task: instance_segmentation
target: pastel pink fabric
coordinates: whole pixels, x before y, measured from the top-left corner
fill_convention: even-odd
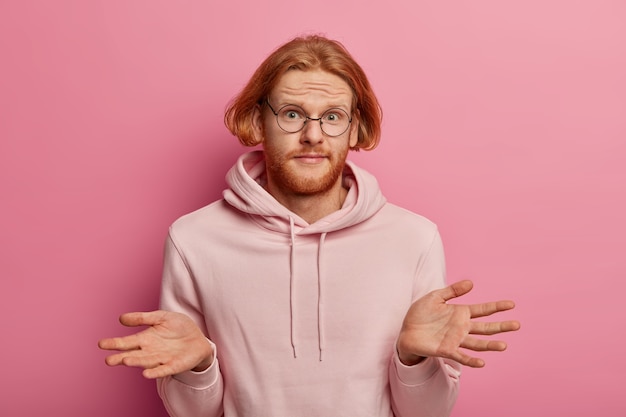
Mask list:
[[[170,414],[175,417],[208,416],[332,416],[448,416],[457,396],[460,365],[432,358],[410,368],[399,362],[394,345],[406,311],[415,299],[445,284],[445,266],[442,245],[436,226],[425,218],[391,204],[384,199],[373,176],[349,162],[344,175],[344,185],[350,189],[342,209],[310,225],[276,201],[262,186],[264,163],[261,151],[243,155],[227,176],[229,187],[223,199],[185,216],[173,223],[166,243],[161,308],[189,314],[216,346],[217,360],[203,373],[190,372],[159,380],[159,392]]]

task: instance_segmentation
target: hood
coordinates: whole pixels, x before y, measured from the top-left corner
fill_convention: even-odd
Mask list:
[[[348,194],[341,209],[311,224],[307,222],[285,207],[266,191],[263,186],[265,181],[265,163],[263,151],[254,151],[242,155],[228,173],[226,177],[226,181],[230,188],[224,191],[223,196],[228,203],[239,210],[254,216],[255,220],[267,228],[274,231],[288,234],[294,232],[299,235],[326,233],[346,228],[368,219],[381,209],[386,202],[385,198],[382,194],[376,180],[372,175],[347,160],[344,170],[344,187],[348,189]]]

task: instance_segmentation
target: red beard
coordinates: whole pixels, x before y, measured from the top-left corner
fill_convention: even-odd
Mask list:
[[[286,155],[282,155],[275,151],[265,148],[266,167],[268,178],[275,186],[284,192],[299,195],[312,195],[320,193],[324,193],[332,189],[336,184],[343,172],[348,149],[342,150],[336,154],[331,154],[323,153],[328,159],[328,168],[324,173],[313,176],[306,176],[300,171],[293,167],[293,158],[298,155],[313,151],[314,150],[302,151],[296,151]]]

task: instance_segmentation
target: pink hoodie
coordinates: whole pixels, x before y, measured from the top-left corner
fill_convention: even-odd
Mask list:
[[[158,391],[171,417],[248,416],[296,417],[321,416],[448,416],[457,396],[460,365],[432,357],[411,368],[402,364],[395,353],[395,342],[405,314],[412,302],[426,293],[444,285],[445,267],[441,241],[435,225],[422,217],[386,202],[374,177],[348,161],[343,182],[349,192],[342,209],[310,225],[276,201],[262,186],[265,169],[263,154],[257,151],[243,155],[226,176],[230,188],[223,193],[225,198],[179,219],[172,226],[166,243],[162,286],[161,309],[188,313],[216,346],[216,360],[204,373],[190,372],[158,380]]]

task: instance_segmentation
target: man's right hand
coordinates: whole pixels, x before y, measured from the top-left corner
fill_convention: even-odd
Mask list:
[[[110,366],[121,365],[144,368],[143,376],[150,379],[160,378],[190,370],[201,372],[212,364],[214,357],[213,347],[192,319],[184,314],[166,311],[153,311],[151,312],[137,312],[123,314],[120,318],[120,323],[127,327],[150,326],[141,332],[129,336],[101,339],[98,344],[101,349],[120,351],[107,357],[105,362]]]

